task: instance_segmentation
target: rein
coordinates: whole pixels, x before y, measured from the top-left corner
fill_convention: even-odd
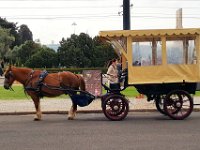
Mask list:
[[[9,89],[10,91],[14,91],[14,90],[10,85]]]
[[[25,87],[32,79],[33,75],[35,71],[33,69],[29,74],[28,76],[30,77],[25,81],[24,86]]]

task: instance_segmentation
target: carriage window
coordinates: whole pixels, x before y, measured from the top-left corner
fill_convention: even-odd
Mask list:
[[[181,41],[166,41],[167,53],[167,63],[170,64],[182,64],[183,62],[183,42]]]
[[[188,64],[196,64],[197,60],[196,53],[195,45],[195,41],[193,40],[189,40],[188,43]]]
[[[167,50],[167,63],[170,64],[192,64],[196,63],[196,57],[195,46],[195,42],[194,40],[190,40],[182,39],[184,40],[168,41],[166,42]]]
[[[134,42],[132,43],[133,53],[133,66],[143,66],[160,65],[162,62],[162,53],[161,42],[159,41],[146,41],[144,42]]]

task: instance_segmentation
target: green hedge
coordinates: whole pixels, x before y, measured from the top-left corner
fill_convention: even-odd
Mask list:
[[[82,70],[100,70],[103,72],[101,73],[106,73],[107,69],[107,68],[100,67],[102,68],[98,67],[100,68],[36,68],[34,69],[46,70],[51,73],[57,72],[68,71],[78,74],[80,74],[84,71]]]

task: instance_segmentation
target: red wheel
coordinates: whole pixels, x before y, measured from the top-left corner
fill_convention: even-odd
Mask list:
[[[173,91],[168,94],[167,95],[164,101],[164,109],[168,116],[173,119],[178,120],[182,120],[189,116],[193,110],[193,99],[188,92],[181,90],[176,90],[174,91]]]
[[[103,112],[108,119],[113,121],[117,121],[122,120],[127,116],[129,109],[129,107],[128,100],[124,97],[120,95],[114,94],[115,95],[111,95],[107,97],[104,101],[102,106]]]
[[[165,111],[164,110],[164,100],[165,96],[163,95],[160,96],[156,99],[155,100],[156,107],[159,112],[164,115],[167,115]]]

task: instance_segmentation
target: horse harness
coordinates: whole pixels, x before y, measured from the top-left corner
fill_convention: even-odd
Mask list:
[[[31,86],[33,85],[28,85],[31,80],[32,80],[34,72],[35,72],[33,69],[29,75],[29,77],[24,85],[25,92],[26,91],[33,91],[37,93],[39,95],[37,96],[43,97],[43,95],[41,91],[41,89],[44,84],[43,82],[45,78],[48,74],[49,73],[45,70],[40,73],[37,83],[36,81],[35,84],[36,87]]]
[[[43,82],[46,77],[47,77],[48,73],[46,70],[42,71],[39,76],[38,81],[35,82],[35,86],[34,88],[31,84],[30,86],[29,83],[32,79],[33,77],[34,71],[33,69],[29,75],[29,77],[24,85],[25,92],[26,91],[32,91],[36,92],[39,97],[43,97],[44,95],[41,89],[42,89],[42,86],[44,86],[50,89],[59,90],[64,90],[66,94],[72,94],[73,96],[75,90],[76,92],[77,88],[76,90],[75,88],[64,85],[62,85],[62,82],[60,86],[60,87],[51,86],[46,84]],[[79,78],[78,75],[74,74],[77,78]],[[59,72],[58,75],[59,77]]]

